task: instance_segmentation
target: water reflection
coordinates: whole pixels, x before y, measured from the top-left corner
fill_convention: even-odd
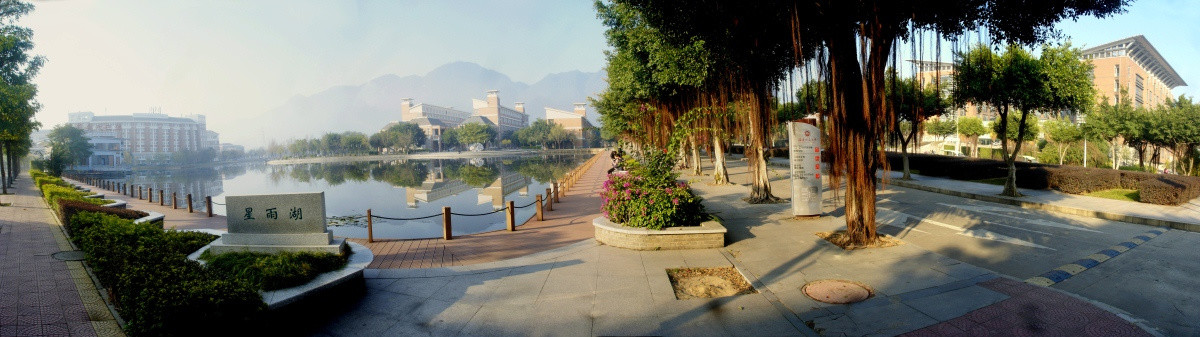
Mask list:
[[[514,201],[517,207],[528,205],[554,181],[588,157],[581,154],[574,155],[455,159],[374,161],[343,163],[325,163],[282,165],[232,165],[202,170],[141,172],[124,178],[132,185],[154,185],[155,189],[166,188],[168,201],[170,191],[179,191],[181,200],[186,192],[195,195],[193,203],[198,212],[204,212],[204,195],[213,196],[215,214],[225,214],[224,196],[231,195],[325,192],[327,216],[361,217],[369,207],[377,215],[408,219],[440,214],[443,207],[452,207],[454,214],[482,214],[505,208],[508,201]],[[441,236],[440,216],[428,219],[398,221],[377,219],[374,226],[376,238],[416,238]],[[500,212],[481,216],[457,216],[453,218],[455,235],[463,235],[505,228],[504,213]],[[347,221],[343,220],[331,227],[336,235],[348,237],[366,237],[365,221]],[[524,207],[517,210],[518,223],[534,215],[534,207]]]

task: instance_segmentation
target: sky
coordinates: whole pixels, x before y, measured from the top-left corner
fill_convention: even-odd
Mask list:
[[[65,122],[69,112],[92,111],[99,115],[124,115],[147,112],[154,106],[170,116],[205,114],[211,129],[221,133],[233,133],[240,116],[261,114],[282,104],[293,96],[313,94],[337,85],[360,85],[381,75],[422,75],[442,64],[459,61],[473,62],[507,75],[516,81],[532,83],[549,74],[576,70],[590,72],[604,68],[604,29],[589,0],[327,1],[243,1],[221,0],[195,1],[59,0],[35,2],[35,11],[17,23],[34,29],[35,52],[48,60],[37,80],[42,111],[36,116],[46,129]],[[1075,46],[1090,47],[1132,36],[1144,35],[1190,86],[1173,89],[1174,94],[1200,95],[1200,19],[1200,6],[1194,6],[1194,0],[1138,0],[1128,7],[1127,13],[1104,19],[1085,18],[1057,25]]]
[[[590,1],[478,0],[432,1],[238,1],[224,0],[190,1],[63,0],[34,2],[36,10],[17,23],[34,30],[35,53],[48,59],[37,80],[42,109],[36,117],[47,129],[65,122],[69,112],[91,111],[101,116],[149,112],[152,106],[171,116],[205,114],[211,129],[220,133],[240,132],[221,125],[235,125],[240,115],[259,114],[279,106],[294,95],[310,95],[339,85],[360,85],[382,75],[422,75],[443,64],[459,61],[473,62],[507,75],[515,81],[533,83],[548,74],[577,70],[594,73],[604,67],[604,32]]]

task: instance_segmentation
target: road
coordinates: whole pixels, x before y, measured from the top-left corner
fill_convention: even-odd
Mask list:
[[[1051,286],[1122,309],[1148,322],[1168,336],[1200,335],[1200,291],[1200,279],[1193,274],[1200,270],[1200,237],[1197,233],[1027,209],[978,201],[888,185],[879,195],[877,218],[880,231],[955,259],[1021,279],[1039,276],[1155,230],[1163,234]]]

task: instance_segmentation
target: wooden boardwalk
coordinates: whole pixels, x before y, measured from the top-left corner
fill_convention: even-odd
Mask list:
[[[544,212],[544,221],[530,220],[513,232],[503,230],[456,237],[452,240],[432,239],[387,239],[368,244],[365,239],[348,239],[369,247],[375,255],[375,260],[367,267],[375,269],[406,268],[428,268],[467,265],[510,259],[557,248],[591,238],[595,235],[591,220],[600,215],[600,193],[610,165],[606,160],[598,160],[564,196],[560,196],[561,202],[553,205],[553,211]]]

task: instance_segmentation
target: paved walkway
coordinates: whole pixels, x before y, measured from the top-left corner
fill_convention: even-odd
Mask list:
[[[123,335],[79,261],[61,261],[51,256],[56,252],[72,250],[54,216],[48,208],[27,173],[21,173],[9,195],[0,195],[0,202],[12,204],[8,206],[0,206],[0,336],[106,336]]]
[[[749,192],[745,185],[706,186],[707,177],[690,177],[709,209],[721,215],[730,231],[726,248],[682,251],[631,251],[600,245],[591,240],[520,258],[458,267],[411,269],[368,269],[367,294],[339,315],[313,329],[315,335],[345,336],[362,335],[792,335],[1044,335],[1141,336],[1150,335],[1127,314],[1110,307],[1053,289],[1031,285],[911,245],[847,252],[816,237],[813,233],[843,228],[844,219],[836,216],[802,220],[790,218],[788,204],[748,205],[739,200]],[[666,268],[736,266],[761,293],[714,299],[676,300],[666,274]],[[831,305],[814,301],[802,293],[804,283],[830,278],[855,280],[873,287],[875,297],[853,305]],[[733,163],[733,181],[746,183],[744,170]],[[786,192],[787,179],[773,177],[773,189]],[[826,200],[826,214],[839,213],[831,195]]]
[[[366,270],[366,295],[322,318],[296,323],[311,334],[337,336],[378,335],[810,335],[1046,335],[1145,336],[1155,331],[1120,310],[1054,289],[1035,286],[907,244],[887,248],[845,251],[816,237],[813,232],[834,230],[845,226],[836,202],[827,194],[825,218],[798,220],[789,216],[788,204],[749,205],[739,200],[749,193],[744,163],[731,160],[731,177],[736,185],[707,186],[708,177],[688,177],[710,211],[720,214],[729,230],[725,248],[681,251],[631,251],[601,245],[564,234],[590,236],[588,206],[599,208],[585,192],[594,191],[604,176],[593,171],[608,169],[602,160],[549,215],[549,219],[574,219],[556,227],[533,221],[513,233],[499,232],[461,237],[443,244],[445,250],[470,255],[494,262],[474,263],[456,257],[448,267],[415,268],[402,257],[386,256],[409,250],[391,242],[375,243],[388,263]],[[666,274],[667,267],[737,267],[760,293],[713,299],[676,300]],[[831,278],[855,280],[874,288],[874,298],[853,305],[831,305],[814,301],[802,293],[804,283]],[[777,196],[788,190],[786,171],[772,170],[772,184]],[[204,217],[184,212],[175,217]],[[573,206],[581,213],[566,216]]]

